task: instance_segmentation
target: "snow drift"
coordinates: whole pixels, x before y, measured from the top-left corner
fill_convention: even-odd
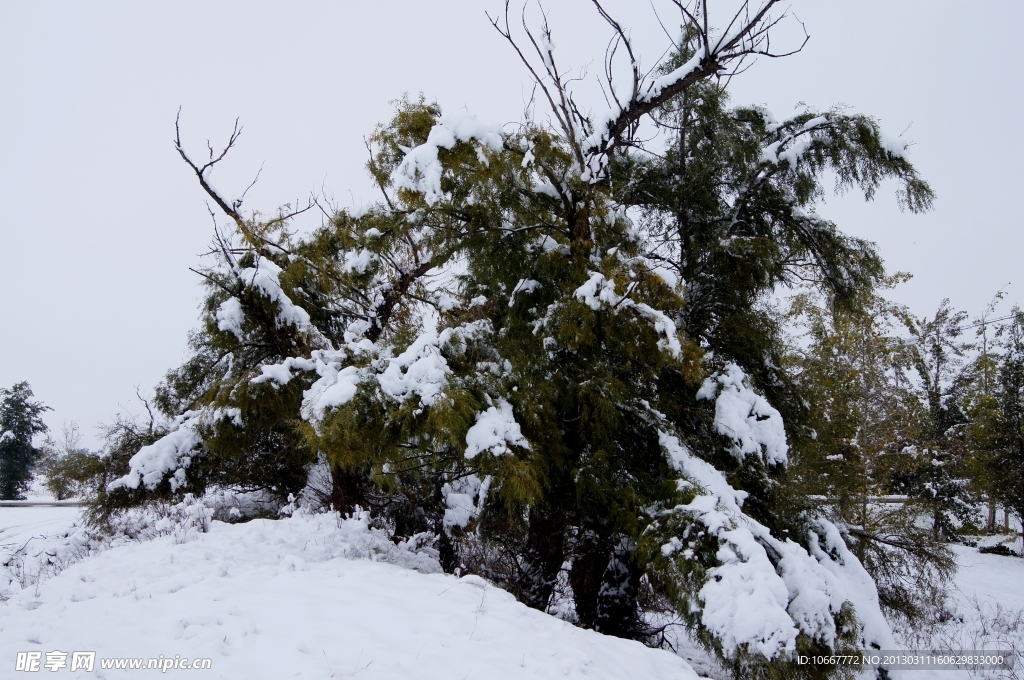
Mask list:
[[[441,573],[432,550],[419,548],[415,539],[397,546],[366,525],[365,519],[342,519],[333,513],[233,524],[212,522],[208,533],[171,534],[110,549],[77,562],[46,582],[13,593],[0,608],[0,668],[14,669],[17,652],[94,650],[98,654],[95,672],[61,670],[61,677],[100,678],[129,677],[132,670],[100,670],[100,657],[199,657],[212,659],[212,669],[201,672],[203,678],[322,678],[356,676],[365,679],[445,679],[552,677],[692,679],[698,677],[682,659],[670,653],[578,628],[517,603],[509,594],[474,576],[459,578]],[[160,677],[196,677],[190,670],[171,670]]]

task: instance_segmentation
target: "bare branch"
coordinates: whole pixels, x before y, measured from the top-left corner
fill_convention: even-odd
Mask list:
[[[237,206],[230,205],[209,183],[206,176],[207,171],[211,169],[224,158],[230,149],[235,145],[242,131],[236,118],[233,130],[226,145],[220,153],[215,156],[212,146],[207,143],[210,155],[210,160],[200,167],[188,156],[183,147],[180,131],[180,116],[181,108],[179,107],[175,123],[176,136],[174,142],[175,147],[182,159],[186,162],[196,175],[202,188],[224,213],[233,219],[239,227],[246,231],[244,220],[238,212],[239,202]]]

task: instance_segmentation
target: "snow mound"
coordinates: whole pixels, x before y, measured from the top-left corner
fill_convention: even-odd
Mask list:
[[[13,669],[18,651],[97,651],[95,672],[63,670],[61,677],[106,678],[129,677],[134,671],[100,669],[100,659],[118,657],[147,658],[165,657],[211,658],[212,669],[201,674],[210,678],[327,678],[358,674],[363,679],[416,679],[554,677],[692,679],[698,677],[684,661],[671,653],[581,629],[524,606],[476,576],[459,578],[441,573],[432,550],[417,549],[415,539],[397,546],[366,525],[365,519],[341,519],[335,513],[296,516],[237,524],[211,522],[208,534],[168,535],[115,547],[79,561],[47,581],[14,593],[0,608],[0,668]],[[192,671],[171,669],[160,677],[195,677]]]

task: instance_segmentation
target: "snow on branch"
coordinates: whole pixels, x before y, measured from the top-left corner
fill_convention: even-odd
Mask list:
[[[422,406],[431,406],[443,389],[450,371],[447,362],[440,352],[441,340],[436,332],[429,331],[422,334],[400,355],[389,361],[387,367],[378,379],[381,388],[385,394],[399,401],[403,401],[414,395],[418,395]]]
[[[482,452],[488,451],[494,455],[500,455],[511,453],[510,444],[529,450],[530,445],[521,432],[520,425],[515,421],[512,405],[503,399],[498,397],[495,405],[476,415],[476,422],[468,431],[466,437],[467,447],[464,454],[467,459],[472,459]]]
[[[426,143],[409,150],[393,174],[394,186],[423,194],[428,205],[433,205],[443,197],[440,183],[443,169],[437,154],[440,148],[451,149],[459,142],[469,143],[475,141],[492,152],[500,152],[503,147],[503,134],[500,126],[482,122],[474,116],[466,114],[442,116],[429,133]],[[482,162],[486,163],[486,157],[479,148],[478,153]]]
[[[473,473],[443,484],[441,491],[446,507],[443,518],[443,525],[446,530],[456,527],[465,528],[471,519],[478,517],[482,511],[493,477],[487,476],[482,479]]]
[[[283,290],[279,279],[282,269],[269,259],[263,258],[258,261],[256,266],[240,270],[238,274],[244,285],[258,290],[265,296],[278,304],[277,323],[279,327],[288,324],[294,325],[300,331],[307,331],[310,326],[310,316],[304,309],[294,304]]]
[[[881,612],[876,586],[858,560],[850,553],[835,526],[823,520],[813,520],[807,538],[809,550],[790,538],[781,540],[771,535],[769,529],[741,511],[746,494],[733,488],[722,473],[693,455],[671,432],[659,431],[659,441],[671,464],[685,476],[679,484],[698,488],[693,500],[668,512],[696,518],[719,542],[718,565],[710,569],[709,578],[699,592],[701,622],[719,641],[728,657],[742,647],[771,659],[794,650],[798,635],[802,633],[835,649],[839,634],[834,620],[846,604],[852,604],[859,622],[862,647],[888,648],[894,644],[892,633]],[[686,560],[690,555],[684,538],[674,537],[661,547],[666,558],[678,553]]]
[[[705,400],[715,399],[715,417],[714,424],[716,431],[732,440],[731,452],[741,461],[748,455],[759,455],[768,465],[785,464],[788,460],[788,445],[782,416],[765,398],[751,389],[744,372],[735,363],[728,363],[722,371],[708,378],[697,393],[697,398]]]
[[[196,429],[204,415],[210,415],[202,411],[190,411],[175,419],[172,430],[152,444],[142,447],[129,461],[129,473],[109,483],[108,490],[120,488],[137,489],[142,485],[149,490],[153,490],[170,474],[169,481],[172,492],[186,485],[185,471],[191,463],[191,453],[203,442]]]
[[[680,357],[682,350],[675,322],[662,312],[644,303],[638,303],[628,298],[628,294],[620,296],[615,291],[614,282],[609,280],[601,273],[591,272],[589,280],[573,292],[575,297],[596,311],[606,304],[613,310],[620,309],[632,309],[653,324],[656,331],[665,338],[659,342],[659,347],[666,349],[675,357]]]

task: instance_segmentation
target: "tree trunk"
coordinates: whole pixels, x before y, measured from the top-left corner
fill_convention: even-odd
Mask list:
[[[444,530],[441,530],[438,543],[439,561],[444,572],[450,574],[455,572],[456,568],[460,567],[458,552],[452,540]]]
[[[357,507],[364,509],[368,508],[366,497],[366,478],[361,468],[349,470],[332,465],[331,472],[332,482],[331,503],[334,510],[339,512],[343,515],[354,513]]]
[[[988,507],[988,514],[986,528],[987,532],[993,533],[995,529],[996,519],[996,504],[993,500],[989,500]]]
[[[610,560],[610,550],[606,543],[592,536],[581,538],[575,549],[569,581],[572,588],[578,625],[584,628],[594,628],[597,619],[598,599],[602,584],[602,580]]]
[[[516,585],[516,595],[521,602],[532,608],[545,611],[549,603],[551,595],[564,559],[565,518],[560,512],[547,509],[540,509],[535,506],[530,509],[527,541],[522,560],[521,570]]]

